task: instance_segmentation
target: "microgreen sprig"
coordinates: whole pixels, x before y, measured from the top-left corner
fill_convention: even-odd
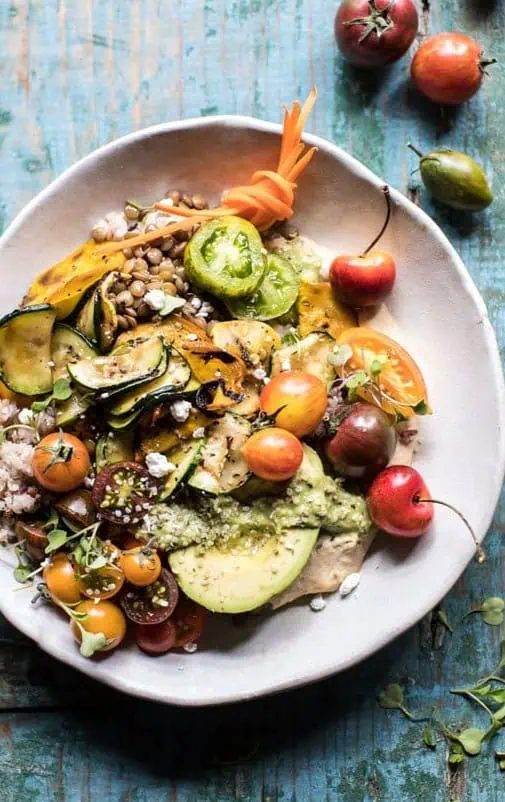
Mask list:
[[[32,411],[36,413],[41,412],[47,409],[53,400],[58,401],[64,401],[69,399],[72,394],[72,390],[70,382],[63,378],[57,380],[54,384],[52,392],[48,397],[43,400],[33,402],[31,406]]]

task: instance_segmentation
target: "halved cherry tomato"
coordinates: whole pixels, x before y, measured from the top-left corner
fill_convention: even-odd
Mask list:
[[[162,569],[160,576],[153,584],[143,588],[136,588],[130,585],[122,595],[120,601],[123,610],[128,618],[137,624],[150,625],[158,624],[170,617],[176,608],[179,597],[179,590],[174,577],[168,570]]]
[[[420,370],[415,362],[405,349],[392,339],[375,330],[365,327],[356,327],[344,331],[338,339],[338,345],[349,345],[352,349],[351,357],[340,370],[342,376],[354,371],[363,370],[369,372],[374,361],[383,357],[388,358],[382,362],[380,372],[375,379],[387,397],[383,397],[380,404],[381,408],[392,415],[398,413],[406,417],[415,414],[415,407],[423,402],[427,405],[427,389]],[[373,404],[377,402],[364,386],[358,393]]]
[[[260,407],[263,412],[275,417],[275,425],[290,432],[299,438],[312,433],[317,427],[321,421],[327,406],[327,394],[323,382],[315,376],[306,372],[293,370],[283,372],[272,378],[262,391],[260,397]]]
[[[125,575],[121,569],[113,565],[106,565],[101,567],[80,575],[79,580],[82,595],[94,599],[99,599],[103,600],[111,598],[121,590],[125,580]]]
[[[93,501],[101,517],[114,523],[127,524],[138,523],[144,516],[147,510],[155,501],[158,494],[158,485],[146,468],[132,461],[126,461],[113,464],[100,471],[95,480],[92,493]]]
[[[152,656],[164,654],[174,647],[176,640],[176,628],[170,619],[158,624],[150,625],[143,625],[139,624],[135,625],[135,636],[136,642],[140,649]]]
[[[88,632],[93,633],[103,633],[108,642],[100,651],[108,651],[118,646],[123,639],[126,633],[126,620],[120,609],[114,604],[108,601],[100,601],[96,603],[90,600],[83,600],[73,609],[78,613],[85,613],[87,617],[80,622],[81,626]],[[75,621],[71,620],[71,625],[72,633],[77,641],[81,642],[81,632]]]
[[[42,439],[33,452],[32,466],[35,479],[40,485],[50,491],[59,493],[68,492],[75,489],[81,485],[90,468],[90,460],[88,452],[82,441],[70,434],[60,431],[48,435]]]
[[[43,577],[50,595],[56,600],[69,605],[74,604],[81,600],[81,587],[73,565],[71,561],[65,553],[57,553],[52,558],[50,564],[43,570]]]
[[[242,453],[249,468],[256,476],[269,481],[284,481],[294,476],[303,461],[303,448],[301,442],[290,432],[277,427],[260,429],[249,438],[242,449]]]
[[[145,547],[131,549],[122,552],[119,563],[127,581],[137,586],[142,587],[150,585],[157,580],[161,573],[162,567],[160,557],[153,548]]]
[[[174,648],[181,648],[190,643],[196,642],[202,635],[205,625],[207,617],[207,611],[199,605],[186,597],[180,599],[172,617],[172,622],[175,624],[177,632]]]

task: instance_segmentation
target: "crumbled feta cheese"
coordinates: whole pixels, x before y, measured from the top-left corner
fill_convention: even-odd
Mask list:
[[[184,423],[188,418],[192,408],[191,402],[182,399],[174,402],[170,406],[170,413],[176,422],[180,423]]]
[[[286,359],[282,361],[281,366],[281,371],[287,371],[291,370],[291,363],[289,359]]]
[[[352,573],[345,578],[341,584],[339,590],[339,594],[342,598],[346,597],[352,593],[356,589],[360,583],[361,577],[361,573]]]
[[[263,378],[263,384],[267,384],[271,381],[270,377],[267,376]]]
[[[22,408],[18,415],[18,419],[20,423],[24,425],[30,425],[33,421],[33,413],[31,409],[27,408]]]
[[[89,476],[87,476],[86,478],[85,476],[83,483],[85,487],[91,489],[94,485],[94,478]]]
[[[256,368],[253,372],[252,374],[254,378],[261,381],[261,380],[265,379],[266,375],[266,371],[262,368]]]
[[[157,452],[153,452],[146,455],[146,465],[149,473],[156,478],[161,478],[174,471],[176,466],[168,460],[166,456]]]
[[[316,612],[322,611],[328,605],[321,594],[320,594],[313,597],[310,602],[310,606],[313,611]]]
[[[190,300],[191,305],[195,310],[199,310],[202,305],[202,303],[201,299],[196,296],[195,296]]]
[[[191,333],[187,335],[186,339],[190,341],[194,341],[198,340],[198,335],[194,333]]]
[[[53,368],[55,367],[55,362],[51,360],[47,362],[48,367]]]
[[[205,428],[202,426],[194,430],[193,435],[192,435],[194,439],[199,439],[204,437],[205,433]]]
[[[191,642],[186,644],[183,647],[184,651],[191,654],[197,651],[198,647],[196,642]]]
[[[165,303],[165,294],[163,290],[159,289],[151,289],[144,295],[143,300],[152,310],[156,311],[160,311],[164,307]]]

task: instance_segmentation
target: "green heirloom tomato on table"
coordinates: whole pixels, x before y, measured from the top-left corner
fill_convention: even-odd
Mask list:
[[[433,151],[425,155],[409,144],[410,149],[420,157],[420,168],[422,180],[426,187],[436,199],[454,209],[466,211],[481,211],[489,206],[493,200],[493,194],[483,169],[472,159],[464,153],[449,149],[442,149]]]

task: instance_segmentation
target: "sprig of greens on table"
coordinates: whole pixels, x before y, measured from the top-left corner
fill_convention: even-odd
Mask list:
[[[462,696],[485,711],[490,720],[487,728],[471,727],[457,731],[448,727],[433,714],[426,716],[416,716],[409,709],[406,702],[404,690],[399,684],[390,683],[383,688],[378,697],[378,703],[383,709],[400,711],[412,723],[426,723],[423,733],[422,740],[425,747],[435,751],[438,742],[445,742],[449,745],[448,764],[453,767],[463,762],[466,756],[474,757],[480,754],[484,743],[491,740],[505,725],[505,676],[505,639],[500,643],[500,660],[491,673],[477,680],[472,686],[450,689],[451,694]],[[488,626],[499,626],[504,620],[505,601],[498,597],[489,597],[480,604],[474,606],[459,623],[462,623],[471,616],[478,614]],[[449,632],[453,633],[455,628],[450,623],[446,614],[442,609],[436,613],[438,619]],[[495,755],[501,770],[505,772],[505,752],[496,751]]]

